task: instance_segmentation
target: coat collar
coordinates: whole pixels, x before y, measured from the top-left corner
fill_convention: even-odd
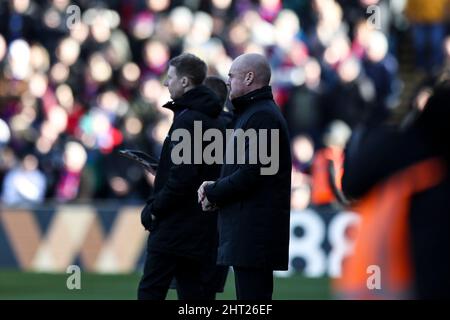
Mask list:
[[[273,100],[272,90],[270,86],[265,86],[263,87],[255,90],[248,93],[244,95],[233,99],[232,103],[235,108],[236,112],[240,113],[244,110],[250,105],[257,101],[262,100]]]
[[[205,114],[216,119],[222,110],[222,105],[221,107],[220,101],[216,94],[210,89],[203,85],[199,85],[183,94],[180,98],[167,102],[163,107],[167,108],[175,112],[176,115],[180,113],[183,110],[188,109],[197,111]]]

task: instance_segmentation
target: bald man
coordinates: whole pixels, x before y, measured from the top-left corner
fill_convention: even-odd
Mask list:
[[[225,165],[223,164],[220,179],[214,182],[207,181],[202,184],[198,192],[200,201],[204,211],[219,209],[219,233],[218,264],[234,267],[237,300],[271,300],[273,291],[273,270],[287,270],[288,264],[291,176],[291,159],[289,138],[286,123],[278,107],[274,102],[270,85],[271,69],[265,57],[257,54],[244,54],[234,60],[230,69],[228,82],[230,99],[235,109],[236,117],[235,129],[232,142],[227,144]],[[244,140],[245,162],[240,164],[235,157],[239,153],[238,128],[249,133],[253,128],[258,133],[265,130],[268,136],[257,135],[258,142],[249,138]],[[267,150],[273,161],[277,161],[276,170],[265,171],[269,165],[261,156],[263,150]],[[256,164],[250,160],[255,146],[259,146]],[[228,158],[231,153],[234,159]]]

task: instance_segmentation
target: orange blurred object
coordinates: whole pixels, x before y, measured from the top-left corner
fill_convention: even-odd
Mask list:
[[[354,206],[353,210],[361,214],[361,222],[356,233],[354,252],[344,264],[342,277],[335,280],[334,287],[337,298],[350,299],[414,299],[414,293],[413,270],[411,262],[409,223],[408,225],[411,199],[414,194],[424,191],[437,185],[445,176],[445,165],[437,158],[432,158],[411,166],[390,177],[377,185]],[[370,270],[375,266],[380,272],[380,288],[368,288],[371,276]]]

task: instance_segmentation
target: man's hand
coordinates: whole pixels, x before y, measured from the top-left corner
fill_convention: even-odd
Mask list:
[[[202,210],[205,211],[215,211],[219,208],[214,204],[210,203],[206,196],[205,196],[201,204],[202,204]]]
[[[150,231],[153,225],[153,223],[156,218],[151,212],[151,203],[147,203],[141,212],[141,223],[144,227],[146,230]]]
[[[198,192],[198,203],[201,203],[205,197],[206,197],[204,188],[209,185],[215,183],[212,181],[206,181],[202,183],[197,192]]]
[[[204,188],[209,185],[215,183],[212,181],[206,181],[202,183],[198,190],[198,202],[201,203],[203,212],[204,211],[213,211],[217,210],[217,208],[214,204],[210,203],[206,196]]]

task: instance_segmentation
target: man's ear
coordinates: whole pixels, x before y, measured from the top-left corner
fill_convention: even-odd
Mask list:
[[[244,79],[246,85],[249,86],[253,83],[254,79],[254,72],[251,71],[247,73],[245,77],[245,81]]]
[[[190,81],[188,77],[184,76],[181,79],[181,84],[183,87],[184,88],[188,87],[190,85]]]

